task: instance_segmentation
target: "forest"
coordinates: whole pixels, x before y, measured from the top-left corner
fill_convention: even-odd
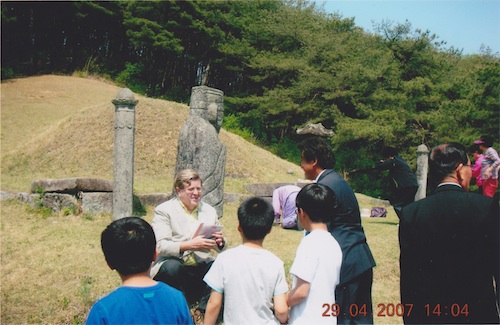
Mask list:
[[[379,153],[384,146],[395,146],[414,169],[417,145],[424,144],[430,147],[449,140],[469,145],[482,134],[493,136],[498,150],[500,83],[500,55],[483,46],[477,55],[464,55],[428,30],[414,29],[410,21],[383,21],[374,23],[375,32],[370,33],[355,25],[355,17],[344,18],[340,13],[328,13],[317,2],[300,0],[259,1],[127,1],[1,2],[1,80],[44,74],[98,75],[146,96],[188,103],[192,86],[205,85],[224,91],[224,128],[242,136],[286,159],[298,163],[300,159],[296,130],[308,123],[321,123],[336,133],[331,139],[337,160],[336,169],[341,172],[370,166],[382,158]],[[387,197],[387,187],[381,174],[351,175],[349,181],[355,191],[377,197]]]

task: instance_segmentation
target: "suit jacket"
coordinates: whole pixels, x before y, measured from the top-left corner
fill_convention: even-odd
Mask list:
[[[185,211],[178,198],[175,197],[157,206],[151,224],[154,231],[159,251],[157,262],[152,269],[151,274],[156,274],[165,258],[181,258],[180,247],[181,242],[190,240],[200,223],[213,224],[219,225],[218,217],[215,208],[204,202],[199,201],[198,219],[194,218]],[[197,262],[211,262],[215,258],[208,252],[194,251]]]
[[[418,187],[418,183],[417,179],[415,175],[405,161],[399,156],[396,156],[392,159],[388,159],[381,162],[375,165],[375,169],[382,170],[389,170],[389,176],[392,180],[391,187],[394,190],[398,190],[399,188],[412,187]]]
[[[332,189],[336,196],[338,204],[337,212],[328,225],[329,231],[338,242],[342,250],[343,256],[339,286],[355,278],[376,265],[375,261],[367,242],[361,222],[360,212],[358,202],[353,191],[347,182],[337,173],[332,169],[326,169],[318,178],[317,183],[325,185]]]
[[[399,230],[400,250],[400,274],[401,303],[414,305],[412,312],[404,317],[405,323],[498,323],[499,319],[496,307],[498,300],[492,282],[494,277],[498,286],[499,266],[499,203],[485,196],[464,191],[461,187],[451,184],[446,184],[437,188],[431,196],[403,207]],[[440,310],[435,308],[439,305]]]

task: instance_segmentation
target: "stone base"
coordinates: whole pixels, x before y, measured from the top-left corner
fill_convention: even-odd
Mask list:
[[[42,186],[44,190],[51,189],[61,190],[65,188],[71,193],[58,193],[54,192],[46,193],[13,193],[0,191],[0,200],[12,199],[16,199],[28,204],[33,207],[43,206],[51,208],[54,212],[58,212],[64,209],[69,209],[78,213],[96,214],[105,213],[112,214],[113,206],[113,193],[97,191],[91,192],[79,191],[73,194],[76,189],[85,189],[96,188],[91,182],[81,181],[84,179],[66,179],[62,180],[49,180],[33,182],[33,187]],[[302,187],[309,183],[305,182],[299,182],[297,183],[268,183],[246,184],[245,189],[251,194],[224,193],[224,203],[239,203],[252,196],[257,196],[262,198],[271,202],[273,191],[277,188],[286,185],[295,185]],[[154,193],[150,194],[142,194],[136,196],[142,206],[147,206],[154,207],[172,198],[174,193]],[[380,206],[385,206],[389,205],[388,201],[373,199],[371,203]],[[94,184],[107,184],[104,182],[95,182]],[[101,185],[98,189],[105,189]]]
[[[67,194],[47,193],[40,197],[40,202],[43,207],[51,208],[54,212],[61,211],[66,209],[77,212],[79,209],[79,203],[77,199],[74,195]]]
[[[149,194],[137,195],[137,197],[143,206],[156,206],[168,200],[174,196],[171,192],[170,194],[164,193],[151,193],[153,194]]]
[[[81,211],[84,213],[93,214],[108,213],[112,213],[113,203],[113,193],[91,192],[83,193],[80,193],[81,205]]]

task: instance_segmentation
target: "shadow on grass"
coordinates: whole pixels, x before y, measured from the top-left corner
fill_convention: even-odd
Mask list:
[[[382,225],[392,225],[397,226],[399,223],[399,219],[395,217],[391,216],[386,217],[388,218],[376,217],[368,217],[362,218],[363,223],[373,224]]]
[[[399,222],[383,221],[378,221],[374,223],[379,224],[393,225],[395,226],[399,225]]]

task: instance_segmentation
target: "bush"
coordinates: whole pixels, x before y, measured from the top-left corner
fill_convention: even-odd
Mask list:
[[[139,63],[134,64],[127,62],[125,69],[117,75],[116,79],[116,83],[131,90],[135,93],[145,95],[147,92],[148,86],[140,81],[144,78],[142,78],[141,74],[143,69],[143,64]]]
[[[246,129],[241,126],[241,122],[239,118],[232,114],[224,115],[222,127],[226,130],[230,132],[238,135],[250,142],[255,144],[257,141],[253,133]]]
[[[285,137],[280,141],[273,144],[269,146],[269,150],[274,154],[286,160],[296,164],[300,165],[301,159],[301,153],[298,147],[297,142]]]
[[[3,80],[10,79],[15,77],[15,74],[13,69],[9,67],[2,67],[1,69],[0,67],[1,73],[1,79]]]
[[[165,95],[161,96],[161,98],[167,100],[182,103],[189,103],[189,94],[183,90],[180,86],[175,86],[168,90]]]
[[[373,171],[366,173],[356,173],[348,174],[348,181],[350,185],[355,192],[364,194],[375,198],[388,199],[390,192],[386,171]],[[367,168],[373,166],[381,158],[378,157],[366,148],[359,147],[355,149],[353,145],[351,146],[343,146],[335,151],[336,163],[335,168],[337,172],[341,173],[351,171],[355,169]]]

